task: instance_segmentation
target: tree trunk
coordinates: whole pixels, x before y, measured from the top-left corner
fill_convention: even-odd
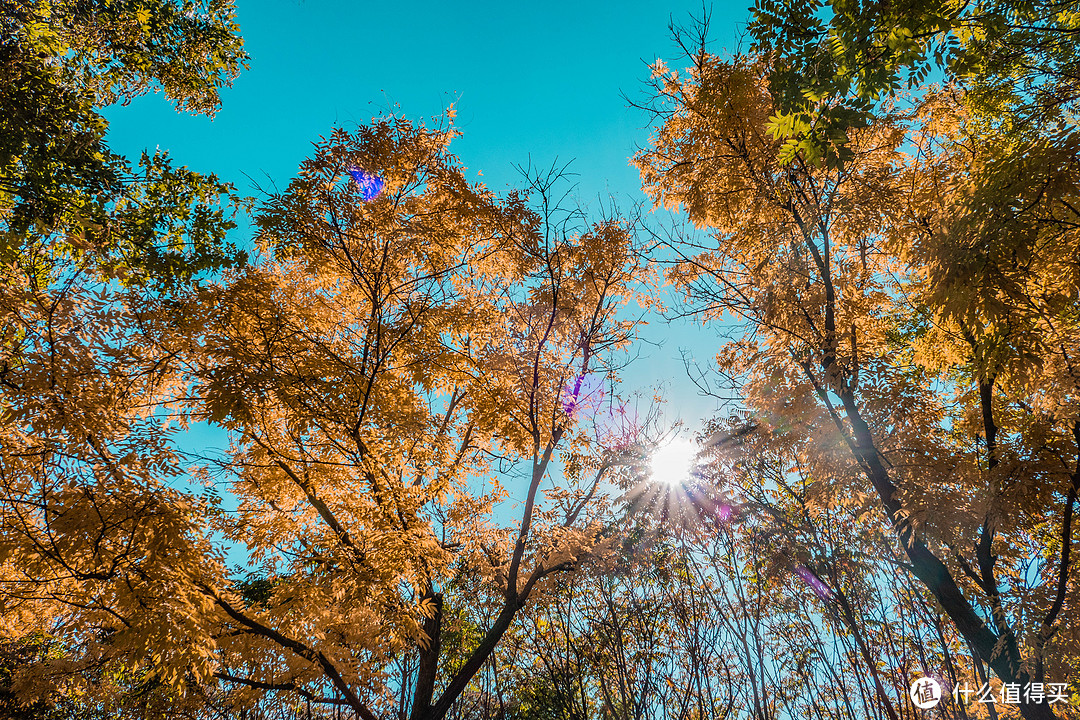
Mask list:
[[[427,647],[421,647],[418,674],[411,711],[411,720],[419,720],[427,715],[430,709],[435,687],[440,651],[441,627],[441,618],[443,610],[443,598],[441,593],[429,592],[424,598],[433,600],[435,610],[432,617],[426,619],[422,629],[429,639]]]

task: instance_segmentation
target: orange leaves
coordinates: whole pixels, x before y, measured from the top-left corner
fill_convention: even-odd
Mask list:
[[[178,388],[175,357],[159,350],[170,339],[151,330],[155,314],[166,314],[163,302],[110,288],[89,289],[75,281],[14,291],[10,283],[0,290],[0,309],[8,329],[3,346],[3,393],[0,399],[0,542],[4,580],[0,593],[0,614],[7,619],[3,637],[20,637],[36,632],[55,634],[66,642],[78,637],[69,662],[79,669],[84,663],[108,665],[126,656],[145,657],[148,646],[168,662],[206,676],[206,641],[212,625],[196,583],[212,580],[221,565],[203,537],[199,515],[208,509],[203,502],[169,486],[182,473],[160,413]]]
[[[1039,136],[1031,129],[992,133],[970,117],[954,88],[928,95],[924,104],[905,114],[885,107],[869,125],[850,134],[843,170],[820,167],[811,158],[787,157],[767,130],[775,109],[767,73],[752,57],[724,61],[695,55],[692,79],[657,82],[660,126],[650,148],[636,158],[647,189],[658,205],[685,209],[691,220],[712,234],[706,241],[673,244],[682,255],[668,275],[707,322],[729,313],[747,322],[745,334],[720,349],[718,363],[752,413],[772,430],[768,444],[798,461],[798,472],[814,480],[803,502],[813,509],[862,505],[870,487],[912,562],[914,572],[986,658],[997,648],[1011,648],[1013,669],[996,668],[1002,679],[1017,676],[1024,639],[1036,631],[1029,604],[1058,587],[1059,605],[1040,604],[1048,623],[1057,622],[1076,564],[1053,572],[1043,567],[1035,589],[1010,586],[1006,578],[1024,576],[1022,555],[1053,546],[1075,511],[1077,479],[1077,377],[1072,368],[1080,346],[1078,319],[1076,133]],[[995,620],[993,634],[982,631],[976,609]],[[1037,665],[1047,658],[1038,649],[1026,661]]]
[[[744,57],[726,62],[709,56],[696,58],[692,79],[679,83],[678,90],[659,88],[659,116],[663,121],[651,147],[636,157],[646,189],[660,205],[686,209],[690,219],[713,234],[718,242],[681,245],[691,261],[674,265],[668,277],[686,289],[688,297],[725,298],[711,305],[709,314],[725,311],[789,331],[797,344],[814,343],[828,333],[826,324],[847,328],[854,322],[870,331],[869,321],[887,301],[878,271],[882,256],[874,247],[883,217],[898,191],[894,184],[901,134],[888,119],[852,137],[853,167],[842,173],[799,162],[783,164],[777,141],[768,133],[768,119],[774,110],[765,66]],[[835,316],[827,321],[825,303],[834,302]],[[853,286],[857,292],[837,292]],[[786,353],[787,339],[778,350]]]
[[[396,119],[324,140],[285,192],[267,202],[259,219],[262,259],[180,299],[66,287],[34,294],[6,288],[1,309],[12,321],[4,336],[2,453],[5,512],[0,522],[6,584],[0,601],[17,634],[46,629],[71,637],[99,634],[74,651],[134,666],[177,688],[224,671],[261,682],[332,682],[340,689],[377,685],[394,653],[415,652],[432,609],[422,598],[463,572],[495,575],[491,558],[514,559],[514,589],[525,595],[547,571],[532,536],[566,535],[563,569],[590,552],[596,532],[579,533],[574,517],[559,519],[532,505],[516,523],[521,540],[491,515],[500,495],[493,474],[521,485],[511,470],[532,465],[535,476],[514,491],[537,497],[555,447],[574,425],[559,401],[564,382],[580,372],[603,373],[609,354],[628,342],[630,327],[614,315],[635,272],[628,226],[617,219],[563,234],[516,195],[503,201],[467,182],[447,147],[452,131],[430,131]],[[173,412],[209,420],[229,430],[232,444],[216,475],[230,478],[235,511],[223,512],[166,483],[187,484],[164,425]],[[257,562],[268,590],[256,596],[224,571],[222,548],[207,541],[208,531]],[[386,181],[381,195],[364,201],[345,173],[353,165],[366,167]],[[52,615],[46,628],[31,614],[42,606]]]
[[[191,311],[207,318],[193,373],[201,414],[229,429],[233,444],[225,463],[238,511],[217,520],[214,528],[257,564],[272,589],[257,600],[221,595],[228,625],[249,630],[221,642],[222,666],[242,667],[254,656],[281,656],[288,673],[244,670],[247,678],[323,678],[343,692],[348,684],[379,688],[395,654],[438,652],[433,595],[481,577],[485,596],[506,605],[491,635],[496,638],[542,576],[570,568],[597,546],[597,528],[582,528],[599,478],[564,478],[565,490],[545,498],[539,486],[552,481],[550,463],[560,443],[587,455],[586,438],[561,401],[566,381],[585,372],[606,378],[612,353],[628,345],[633,325],[616,316],[638,272],[629,223],[616,218],[586,226],[534,212],[525,193],[501,198],[468,183],[447,145],[456,132],[446,127],[430,129],[394,117],[350,133],[339,129],[320,142],[287,189],[265,201],[258,219],[261,260],[192,300]],[[349,168],[382,178],[382,192],[363,198]],[[518,519],[506,525],[506,496],[522,499]],[[553,178],[536,179],[531,190],[545,200]]]

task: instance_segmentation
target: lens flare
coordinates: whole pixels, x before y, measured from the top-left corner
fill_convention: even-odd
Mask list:
[[[635,480],[622,499],[627,505],[628,514],[633,515],[648,537],[656,537],[668,533],[706,533],[727,532],[745,516],[745,506],[716,475],[707,458],[702,456],[700,446],[692,441],[676,437],[653,450]]]
[[[384,185],[383,179],[377,175],[369,173],[358,167],[352,166],[348,168],[348,172],[357,185],[360,190],[361,196],[364,201],[372,201],[382,192]]]
[[[593,374],[581,374],[565,383],[562,389],[561,402],[563,409],[572,420],[578,419],[583,412],[591,413],[599,407],[605,395],[601,377]]]
[[[814,593],[824,600],[832,599],[833,594],[830,588],[811,571],[804,566],[800,565],[794,568],[794,573],[808,585]]]
[[[654,452],[650,460],[651,474],[653,479],[671,486],[685,485],[689,480],[696,461],[697,448],[693,442],[682,438],[674,438]]]

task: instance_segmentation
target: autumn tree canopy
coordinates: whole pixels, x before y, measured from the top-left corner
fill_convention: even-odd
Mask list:
[[[1080,632],[1069,609],[1078,603],[1073,521],[1080,482],[1080,420],[1076,411],[1077,291],[1075,150],[1048,137],[1026,145],[1021,155],[995,144],[969,122],[972,116],[957,86],[928,93],[915,110],[888,108],[848,136],[845,162],[838,168],[790,152],[769,125],[779,109],[768,64],[749,56],[726,60],[699,51],[685,77],[660,65],[654,71],[660,123],[652,145],[637,157],[646,189],[658,204],[684,210],[701,231],[700,240],[675,246],[683,257],[668,273],[703,322],[734,316],[746,322],[746,334],[719,348],[719,368],[737,381],[756,430],[786,450],[808,482],[804,497],[811,508],[855,504],[876,515],[907,558],[899,566],[914,575],[950,620],[953,631],[1005,682],[1025,683],[1076,675]],[[1048,704],[1023,704],[1024,717],[1052,717]]]
[[[30,720],[92,718],[468,720],[750,719],[915,720],[911,681],[934,676],[950,691],[970,684],[1046,688],[1045,697],[987,708],[960,694],[933,711],[943,718],[1073,718],[1080,695],[1080,587],[1075,530],[1080,480],[1080,204],[1074,3],[1004,1],[986,4],[759,2],[752,11],[750,52],[721,57],[680,33],[689,67],[651,67],[652,139],[634,159],[648,199],[689,222],[668,237],[636,214],[563,201],[557,174],[525,173],[519,188],[500,195],[469,179],[455,154],[453,112],[424,125],[397,115],[327,131],[283,188],[248,202],[214,176],[178,167],[162,152],[133,162],[110,151],[101,108],[158,89],[180,110],[210,114],[246,61],[231,1],[0,2],[0,106],[0,715]],[[647,403],[627,400],[620,373],[639,340],[639,308],[666,306],[722,334],[709,377],[729,406],[698,430],[700,454],[691,476],[659,483],[648,456],[668,434]],[[219,434],[225,449],[193,448],[181,432],[198,424]],[[231,240],[238,212],[252,222],[247,254]]]
[[[546,576],[572,569],[608,542],[594,500],[619,470],[636,428],[604,420],[615,352],[631,340],[632,324],[616,316],[638,271],[626,221],[615,217],[592,225],[530,209],[528,193],[500,200],[468,182],[447,147],[455,132],[392,120],[326,138],[283,193],[267,199],[258,218],[263,260],[198,297],[195,317],[206,328],[205,357],[193,370],[201,400],[195,411],[225,425],[233,439],[227,466],[239,511],[220,516],[213,527],[260,562],[257,580],[204,589],[218,609],[216,676],[244,688],[253,699],[272,689],[337,700],[367,719],[405,713],[414,719],[444,717]],[[346,169],[358,167],[383,179],[382,194],[367,202]],[[475,645],[451,643],[467,616],[479,634]],[[512,497],[514,509],[495,510]]]
[[[615,215],[592,224],[551,202],[553,177],[534,177],[530,188],[502,199],[467,181],[447,146],[456,133],[448,126],[430,129],[394,118],[323,140],[285,192],[267,198],[258,215],[257,257],[215,280],[152,294],[143,286],[98,290],[72,281],[61,289],[67,312],[59,342],[45,332],[11,355],[5,414],[5,627],[10,656],[36,661],[7,671],[17,705],[48,708],[52,697],[69,698],[75,711],[131,714],[284,712],[301,702],[362,717],[442,718],[462,696],[516,617],[549,575],[572,570],[613,541],[605,498],[635,462],[641,423],[610,391],[635,323],[618,316],[641,272],[629,222]],[[170,434],[197,419],[227,430],[232,447],[200,470],[184,466]],[[228,549],[250,561],[250,569],[227,567]],[[11,313],[36,306],[12,292]],[[475,644],[460,641],[464,626],[479,633]],[[216,488],[224,481],[229,495],[224,504]]]
[[[0,573],[3,577],[0,622],[1,713],[24,713],[30,717],[111,715],[113,691],[145,688],[150,679],[136,670],[110,672],[110,659],[125,655],[161,658],[190,651],[196,638],[183,629],[201,622],[191,615],[190,571],[175,561],[183,554],[211,551],[199,536],[205,504],[169,486],[184,483],[186,470],[167,438],[168,412],[162,404],[173,381],[175,356],[163,348],[159,312],[201,272],[236,264],[243,258],[225,239],[237,201],[230,188],[212,176],[177,167],[161,152],[133,163],[109,150],[101,107],[158,88],[186,111],[213,112],[220,87],[231,81],[245,59],[229,3],[170,3],[4,2],[2,6],[0,121]]]

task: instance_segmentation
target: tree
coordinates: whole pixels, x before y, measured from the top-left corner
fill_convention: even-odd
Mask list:
[[[227,467],[238,510],[218,516],[212,527],[260,566],[252,581],[204,585],[220,624],[211,636],[214,676],[236,687],[237,704],[290,696],[350,709],[365,719],[405,714],[416,720],[443,717],[462,698],[519,613],[551,574],[574,570],[582,558],[603,551],[602,484],[613,479],[635,428],[615,423],[603,391],[615,371],[611,355],[631,339],[632,324],[616,315],[638,273],[628,223],[615,216],[590,225],[551,204],[550,180],[535,180],[531,190],[542,211],[529,210],[528,195],[513,193],[503,201],[468,183],[447,147],[455,132],[389,119],[351,133],[339,129],[320,143],[286,190],[267,199],[258,218],[261,260],[203,293],[188,312],[188,334],[202,336],[201,363],[192,369],[201,414],[228,429],[232,438]]]
[[[0,91],[0,221],[3,232],[0,262],[30,267],[50,280],[51,263],[65,257],[111,276],[163,285],[236,262],[236,249],[223,242],[228,227],[215,207],[220,202],[236,202],[230,187],[214,177],[174,168],[165,154],[143,155],[136,170],[127,159],[110,152],[106,140],[107,124],[99,108],[158,89],[181,110],[212,114],[219,103],[218,89],[235,78],[247,59],[234,21],[232,0],[151,0],[147,2],[61,2],[5,0],[0,5],[3,28],[0,57],[6,83]]]
[[[806,160],[842,163],[848,156],[845,148],[848,130],[870,121],[879,104],[905,90],[923,92],[927,78],[937,75],[964,88],[963,103],[999,131],[1028,136],[1052,130],[1076,133],[1075,116],[1078,101],[1077,6],[1076,2],[1019,2],[1004,0],[977,3],[891,2],[791,2],[787,0],[758,0],[748,30],[754,41],[754,50],[766,58],[772,69],[770,86],[776,105],[769,129],[786,140],[780,156],[787,162],[800,152]]]
[[[182,109],[212,113],[221,86],[230,82],[245,61],[229,2],[7,2],[1,3],[0,63],[5,81],[0,89],[0,640],[6,654],[0,699],[4,713],[68,713],[85,717],[113,712],[125,693],[153,716],[147,697],[161,681],[134,670],[150,648],[158,658],[200,652],[184,629],[192,624],[190,581],[207,546],[199,525],[204,501],[169,484],[182,481],[186,469],[172,447],[166,404],[175,398],[176,354],[164,347],[170,330],[160,321],[182,293],[202,274],[243,260],[225,238],[232,226],[227,207],[237,202],[230,188],[213,177],[174,167],[165,154],[143,155],[137,167],[109,151],[100,107],[158,88]],[[184,710],[181,697],[170,703],[178,717]]]
[[[832,506],[871,495],[906,557],[905,566],[971,647],[975,661],[986,661],[1003,683],[1066,681],[1076,671],[1078,579],[1072,526],[1080,480],[1075,376],[1071,372],[1078,347],[1075,184],[1066,179],[1074,152],[1045,143],[1002,158],[981,134],[965,132],[963,95],[958,89],[935,94],[922,104],[918,115],[883,111],[848,137],[848,159],[838,167],[787,153],[768,125],[779,108],[767,63],[743,57],[726,62],[701,51],[686,78],[658,66],[654,74],[661,123],[651,146],[637,157],[646,189],[658,204],[684,209],[706,238],[676,245],[681,257],[668,274],[684,291],[690,310],[707,322],[731,313],[748,323],[745,335],[721,347],[719,368],[739,384],[746,407],[791,449],[811,483],[806,494]],[[1048,704],[1021,705],[1025,718],[1055,717]],[[1008,170],[1020,161],[1040,172],[1018,176]]]
[[[612,555],[561,581],[527,610],[524,636],[499,651],[500,707],[509,708],[504,717],[529,717],[538,696],[550,718],[819,718],[842,719],[918,717],[907,698],[912,681],[932,667],[947,687],[979,687],[978,669],[965,663],[965,642],[942,622],[940,611],[924,601],[911,577],[890,572],[903,552],[881,532],[887,522],[868,500],[825,505],[818,486],[802,472],[782,433],[740,417],[718,419],[704,432],[705,460],[688,479],[675,486],[644,484],[637,511],[623,518],[621,545]],[[943,717],[967,717],[964,710],[945,707]]]
[[[243,256],[226,242],[231,187],[172,165],[165,156],[143,157],[138,172],[108,150],[99,106],[160,86],[182,109],[210,112],[244,59],[229,3],[7,3],[2,61],[13,81],[3,89],[6,128],[0,163],[0,211],[4,222],[0,418],[2,630],[5,649],[42,648],[3,674],[5,712],[131,715],[229,715],[251,707],[289,714],[299,702],[387,715],[397,703],[413,717],[442,717],[471,692],[471,681],[544,579],[605,548],[601,497],[639,428],[605,388],[617,376],[610,355],[630,341],[632,324],[614,317],[639,269],[630,250],[631,224],[614,216],[593,224],[552,204],[550,178],[502,201],[468,183],[446,147],[454,133],[392,121],[326,141],[289,189],[263,206],[259,262],[241,271]],[[220,423],[235,437],[225,472],[241,509],[235,517],[222,509],[212,486],[201,494],[171,435],[194,417]],[[259,568],[245,577],[225,568],[222,542],[247,549]],[[507,528],[496,509],[523,476],[521,520]],[[215,272],[229,268],[226,280],[205,286]]]

